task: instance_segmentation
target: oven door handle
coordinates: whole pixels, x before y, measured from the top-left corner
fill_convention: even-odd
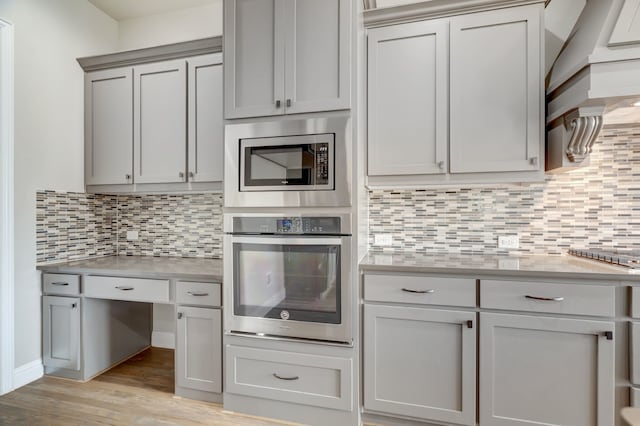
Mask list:
[[[343,239],[348,237],[291,237],[285,236],[281,237],[265,236],[232,236],[231,241],[234,243],[255,244],[262,245],[343,245]]]

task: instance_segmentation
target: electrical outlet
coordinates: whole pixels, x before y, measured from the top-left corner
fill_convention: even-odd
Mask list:
[[[375,234],[374,239],[374,244],[380,246],[390,246],[393,244],[392,239],[392,235],[390,234]]]
[[[498,248],[507,249],[518,249],[519,247],[519,236],[517,235],[511,235],[509,236],[499,236],[498,239]]]
[[[126,239],[129,241],[134,241],[138,240],[139,234],[138,236],[138,231],[134,230],[132,231],[127,231],[126,235]]]

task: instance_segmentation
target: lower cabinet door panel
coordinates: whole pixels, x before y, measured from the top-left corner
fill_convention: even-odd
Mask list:
[[[80,298],[49,296],[43,296],[43,362],[46,367],[69,369],[76,371],[80,370]]]
[[[475,426],[476,412],[476,348],[477,330],[475,313],[394,306],[371,305],[365,304],[364,311],[364,405],[365,409],[388,414],[394,414],[428,420]]]
[[[199,308],[178,306],[178,310],[176,357],[176,386],[208,392],[222,393],[222,365],[221,310],[215,309]]]
[[[348,411],[352,410],[352,363],[350,359],[344,358],[251,348],[231,345],[226,345],[226,392],[243,395]]]
[[[614,424],[614,341],[607,338],[606,332],[614,332],[614,322],[596,321],[534,316],[480,313],[480,425],[487,426],[560,425],[565,426],[606,426]]]

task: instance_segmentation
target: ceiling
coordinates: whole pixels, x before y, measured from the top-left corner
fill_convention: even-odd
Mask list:
[[[222,0],[90,0],[88,1],[117,21],[173,11],[193,7],[216,3],[218,3]]]

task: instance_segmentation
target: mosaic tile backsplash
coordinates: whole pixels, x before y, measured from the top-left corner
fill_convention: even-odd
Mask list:
[[[589,166],[568,172],[547,175],[544,183],[502,186],[494,188],[407,190],[370,190],[369,195],[369,246],[372,250],[388,252],[412,251],[431,252],[538,254],[565,254],[568,247],[596,247],[634,249],[640,250],[640,126],[630,128],[604,129],[594,147]],[[497,249],[497,235],[516,235],[520,237],[520,250]],[[374,245],[375,233],[390,233],[393,237],[393,246],[383,247]]]
[[[183,257],[220,258],[222,254],[222,194],[148,195],[99,195],[79,193],[66,193],[40,190],[37,194],[37,263],[55,262],[82,259],[95,256],[122,255],[179,256]],[[129,242],[125,236],[129,230],[139,231],[138,240]]]

